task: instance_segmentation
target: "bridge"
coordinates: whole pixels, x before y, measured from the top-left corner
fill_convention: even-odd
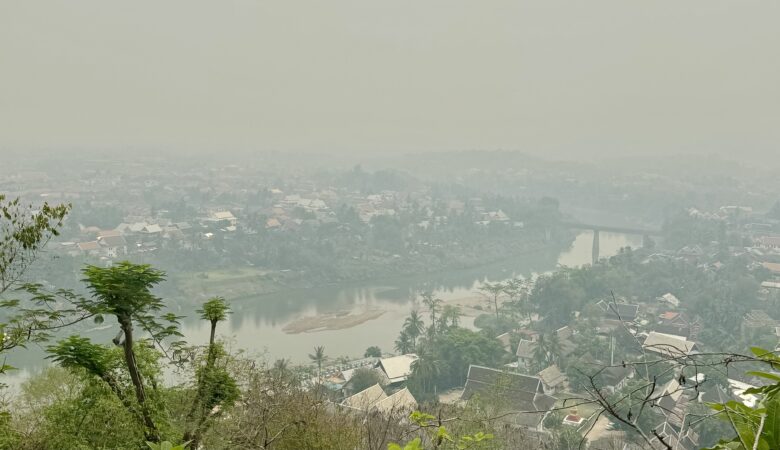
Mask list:
[[[662,236],[662,230],[658,229],[639,228],[616,226],[588,224],[580,222],[563,222],[559,225],[564,228],[586,230],[593,230],[592,261],[594,265],[600,259],[600,232],[630,234],[641,235],[643,239],[643,247],[647,239],[651,236]]]

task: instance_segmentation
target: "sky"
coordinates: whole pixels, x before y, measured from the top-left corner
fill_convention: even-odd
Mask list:
[[[367,153],[461,150],[520,150],[534,155],[560,157],[572,156],[695,153],[780,161],[780,1],[704,0],[634,2],[623,0],[558,1],[394,0],[390,1],[136,0],[129,2],[98,0],[0,0],[0,149],[121,149],[150,148],[185,154],[203,151],[285,151]]]

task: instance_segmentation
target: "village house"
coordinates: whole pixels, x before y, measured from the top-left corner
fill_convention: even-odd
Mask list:
[[[686,337],[656,332],[652,331],[647,336],[642,345],[644,349],[665,356],[678,357],[691,354],[695,348],[695,342],[688,341]]]
[[[97,241],[105,255],[110,258],[116,258],[127,255],[128,251],[127,247],[127,243],[124,237],[117,233],[117,234],[104,235],[98,237]]]
[[[759,239],[759,245],[762,249],[769,250],[780,250],[780,236],[764,236]]]
[[[634,304],[622,303],[618,303],[605,300],[601,300],[595,304],[603,311],[605,320],[618,321],[626,323],[634,321],[638,316],[639,312],[639,306]]]
[[[549,395],[568,389],[568,380],[565,374],[563,374],[557,365],[553,364],[539,372],[537,375],[542,381],[545,393]]]
[[[460,399],[467,402],[477,398],[485,401],[485,407],[493,409],[492,413],[500,413],[506,411],[527,411],[527,413],[506,415],[504,419],[509,424],[534,430],[543,431],[543,421],[555,404],[556,399],[544,393],[544,388],[541,378],[479,366],[469,365],[466,384]]]
[[[97,256],[101,253],[101,248],[100,244],[96,241],[89,241],[87,242],[78,243],[77,246],[78,248],[83,254],[91,256]]]
[[[607,366],[599,374],[599,381],[602,387],[613,393],[619,391],[625,387],[631,379],[634,379],[635,371],[632,367],[612,366]]]
[[[211,214],[210,220],[216,222],[220,222],[227,221],[231,227],[237,225],[237,218],[229,211],[218,211]]]
[[[412,373],[412,363],[415,362],[418,358],[416,354],[407,354],[386,358],[380,358],[375,367],[381,370],[389,385],[399,384],[405,382]]]
[[[515,353],[518,361],[518,367],[528,368],[532,366],[534,359],[534,354],[538,345],[536,342],[524,339],[520,339],[517,349]]]

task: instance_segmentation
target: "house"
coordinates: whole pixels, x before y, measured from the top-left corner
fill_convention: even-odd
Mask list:
[[[416,354],[406,354],[387,358],[380,358],[375,367],[381,370],[384,375],[387,379],[389,384],[395,384],[405,382],[412,373],[412,365],[418,358]]]
[[[378,401],[371,407],[370,411],[378,412],[386,416],[393,416],[406,417],[418,408],[418,403],[408,388],[404,388],[383,399]]]
[[[127,243],[124,237],[118,234],[116,235],[107,235],[98,237],[97,241],[106,255],[107,257],[116,258],[127,254]]]
[[[566,357],[573,353],[577,346],[574,342],[574,337],[575,333],[573,329],[569,326],[565,326],[560,328],[555,332],[559,342],[560,350],[560,356]]]
[[[624,388],[627,384],[634,376],[634,370],[630,367],[619,367],[607,366],[599,373],[598,378],[602,387],[614,393]]]
[[[692,353],[696,344],[692,341],[688,341],[686,337],[662,333],[653,331],[649,333],[642,345],[645,350],[666,356],[677,357],[688,355]]]
[[[778,323],[763,310],[752,310],[745,314],[742,324],[743,332],[763,328],[774,328]]]
[[[496,337],[496,338],[502,346],[507,352],[511,352],[511,336],[509,332],[506,332]]]
[[[780,249],[780,236],[764,236],[759,239],[759,244],[761,248],[766,249],[772,250],[776,250]]]
[[[518,359],[518,366],[528,367],[531,365],[534,359],[534,354],[538,345],[536,342],[524,339],[521,339],[518,344],[516,355]]]
[[[701,324],[700,319],[690,319],[686,313],[668,311],[659,315],[660,321],[654,327],[655,332],[685,337],[691,340],[695,340],[701,328]]]
[[[88,242],[83,242],[77,244],[78,249],[83,253],[89,255],[94,256],[99,254],[101,249],[100,244],[96,241],[90,241]]]
[[[525,411],[521,414],[512,414],[504,416],[504,420],[516,426],[520,426],[534,430],[543,431],[543,421],[555,404],[556,399],[544,393],[543,383],[540,378],[470,364],[464,389],[460,400],[469,401],[475,398],[481,398],[489,400],[486,406],[495,410],[494,413],[509,411]]]
[[[678,432],[676,428],[665,421],[661,426],[656,429],[650,442],[652,450],[667,450],[670,448],[673,450],[695,450],[699,448],[698,444],[699,440],[699,435],[689,428],[686,428],[684,433]]]
[[[163,230],[161,226],[157,224],[146,224],[140,232],[144,234],[150,235],[161,234]]]
[[[625,322],[632,322],[637,318],[640,306],[633,304],[610,302],[606,300],[600,300],[596,305],[602,310],[606,319]]]
[[[235,226],[237,222],[237,218],[229,211],[220,211],[214,212],[211,216],[211,220],[217,222],[228,221],[231,226]]]
[[[377,403],[388,398],[381,386],[378,383],[358,393],[344,399],[341,403],[342,406],[363,411],[367,411]]]
[[[561,372],[557,365],[553,364],[539,372],[537,375],[542,381],[545,393],[550,394],[567,389],[568,385],[568,380],[565,374]]]
[[[688,398],[684,393],[684,389],[680,384],[677,379],[673,378],[665,385],[656,399],[655,405],[667,419],[668,422],[678,427],[682,426],[682,417],[684,417],[688,402]]]
[[[182,233],[190,231],[192,229],[192,225],[187,222],[175,222],[177,223],[172,224],[182,232]]]

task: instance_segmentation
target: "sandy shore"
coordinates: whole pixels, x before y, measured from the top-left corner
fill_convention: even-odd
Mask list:
[[[353,314],[347,312],[324,314],[299,318],[285,325],[281,330],[288,334],[296,334],[304,332],[313,332],[329,330],[337,330],[350,328],[375,319],[383,315],[387,311],[376,309]]]

